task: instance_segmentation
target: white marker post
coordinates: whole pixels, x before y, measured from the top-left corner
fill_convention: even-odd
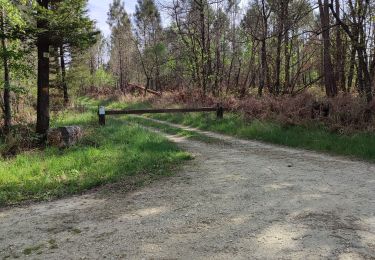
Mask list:
[[[100,106],[98,110],[99,121],[99,125],[105,125],[105,108],[104,106]]]

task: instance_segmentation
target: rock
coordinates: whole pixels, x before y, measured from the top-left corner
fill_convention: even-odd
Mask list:
[[[81,138],[83,134],[82,128],[78,126],[63,126],[65,127],[53,128],[48,131],[47,140],[49,145],[55,146],[61,148],[65,148],[73,145],[77,143]]]

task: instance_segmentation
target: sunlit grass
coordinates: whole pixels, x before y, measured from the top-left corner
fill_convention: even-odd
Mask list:
[[[283,126],[276,123],[254,120],[250,122],[243,119],[240,115],[232,113],[225,113],[224,119],[218,120],[214,114],[202,113],[193,113],[189,114],[172,114],[168,115],[162,114],[151,116],[154,118],[195,127],[205,130],[209,130],[242,138],[251,139],[287,146],[325,152],[340,155],[350,156],[371,161],[375,161],[375,134],[369,133],[358,133],[351,135],[344,135],[337,133],[331,132],[322,127],[314,126],[309,127],[299,126]]]
[[[225,134],[247,139],[257,140],[276,144],[322,152],[353,157],[370,161],[375,161],[375,133],[363,133],[359,132],[354,134],[348,135],[332,132],[321,126],[314,125],[308,126],[284,126],[274,122],[255,120],[250,121],[243,118],[240,114],[234,113],[225,113],[223,119],[218,120],[214,113],[178,113],[174,114],[162,114],[144,115],[152,118],[164,120],[169,122],[176,123]],[[130,104],[124,104],[120,102],[115,102],[117,108],[140,108],[151,107],[145,102]]]
[[[195,131],[191,131],[180,128],[175,127],[162,123],[153,121],[147,118],[141,117],[127,116],[126,119],[128,122],[132,122],[140,124],[140,125],[157,129],[168,134],[175,135],[187,138],[187,139],[191,139],[207,143],[222,143],[223,141],[219,139],[207,136],[208,135],[201,134]]]
[[[215,113],[177,113],[173,114],[160,114],[144,115],[148,117],[163,120],[170,122],[198,128],[203,130],[207,130],[247,139],[257,140],[291,147],[302,148],[315,151],[326,152],[332,154],[348,156],[375,162],[375,134],[371,133],[357,133],[350,135],[346,135],[330,131],[321,126],[312,125],[308,127],[306,126],[284,126],[274,122],[255,120],[250,121],[243,118],[240,114],[234,113],[224,113],[224,118],[220,120],[217,119]],[[133,108],[144,108],[152,106],[146,102],[130,104],[124,104],[120,102],[114,102],[116,109]]]
[[[98,127],[96,112],[92,109],[84,113],[66,112],[53,122],[54,126],[63,125],[79,125],[84,127],[86,135],[76,146],[61,150],[57,148],[49,147],[42,151],[25,152],[11,159],[0,159],[0,206],[16,203],[25,200],[41,200],[59,197],[83,191],[103,184],[120,180],[125,176],[131,176],[139,174],[146,174],[152,176],[164,175],[170,172],[171,167],[186,159],[190,158],[188,154],[179,150],[177,146],[161,136],[150,132],[134,124],[127,124],[115,118],[109,120],[106,127]]]

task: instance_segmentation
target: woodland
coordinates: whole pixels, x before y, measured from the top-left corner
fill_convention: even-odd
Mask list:
[[[123,1],[113,0],[106,15],[111,34],[105,36],[89,16],[87,0],[0,0],[1,11],[0,16],[1,59],[0,68],[1,146],[7,151],[12,147],[44,147],[50,125],[62,112],[80,108],[80,97],[91,97],[97,99],[126,100],[127,96],[138,97],[151,106],[193,106],[222,104],[228,110],[241,115],[247,121],[257,120],[276,123],[282,126],[322,127],[340,135],[352,135],[358,133],[373,133],[375,105],[373,98],[375,86],[375,2],[368,0],[250,0],[246,1],[230,0],[172,0],[168,1],[138,0],[133,14],[127,13]]]
[[[375,0],[137,0],[131,10],[128,0],[110,0],[106,9],[102,0],[0,0],[0,259],[7,259],[181,259],[247,259],[251,257],[259,259],[375,259],[374,185],[375,137]],[[108,27],[93,19],[93,3],[105,10],[102,14]]]

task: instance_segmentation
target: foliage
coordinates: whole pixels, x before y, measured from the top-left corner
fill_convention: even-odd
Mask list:
[[[0,0],[0,5],[4,14],[6,14],[4,18],[5,18],[5,23],[10,27],[6,32],[5,30],[0,32],[0,37],[3,37],[3,33],[7,34],[7,31],[14,29],[21,30],[26,27],[26,23],[19,8],[18,8],[17,4],[14,3],[14,1],[8,0]],[[24,4],[25,4],[25,1],[19,1]]]
[[[104,87],[110,86],[114,86],[115,84],[115,79],[112,74],[109,73],[102,68],[100,68],[94,73],[93,78],[93,80],[91,81],[95,82],[95,86],[99,88]]]
[[[77,64],[67,71],[66,81],[68,82],[73,93],[79,93],[79,91],[86,88],[91,86],[92,78],[92,74],[91,76],[89,68],[88,66],[80,65]]]
[[[91,87],[98,89],[109,87],[114,87],[115,83],[115,78],[113,75],[102,68],[100,68],[93,73],[95,74],[91,74],[89,67],[82,65],[77,65],[71,68],[67,73],[67,81],[70,86],[72,93],[78,94],[84,92]]]
[[[65,0],[55,2],[50,10],[50,16],[46,18],[49,20],[49,29],[52,33],[52,37],[51,41],[54,45],[59,46],[62,44],[67,44],[84,49],[89,47],[96,42],[95,36],[100,32],[95,31],[94,27],[94,23],[88,16],[86,7],[87,5],[87,0]]]
[[[218,102],[231,111],[240,113],[249,121],[253,120],[270,121],[286,126],[295,125],[308,127],[316,124],[324,126],[331,131],[346,134],[350,134],[358,132],[374,132],[374,116],[375,110],[374,102],[368,104],[362,97],[355,97],[348,94],[340,95],[334,98],[326,98],[318,93],[305,92],[295,96],[289,96],[275,97],[271,96],[238,98],[231,96],[222,97],[218,98],[211,95],[202,98],[200,93],[181,91],[165,93],[161,99],[154,97],[150,97],[149,100],[155,107],[171,107],[177,104],[180,106],[215,106]]]

